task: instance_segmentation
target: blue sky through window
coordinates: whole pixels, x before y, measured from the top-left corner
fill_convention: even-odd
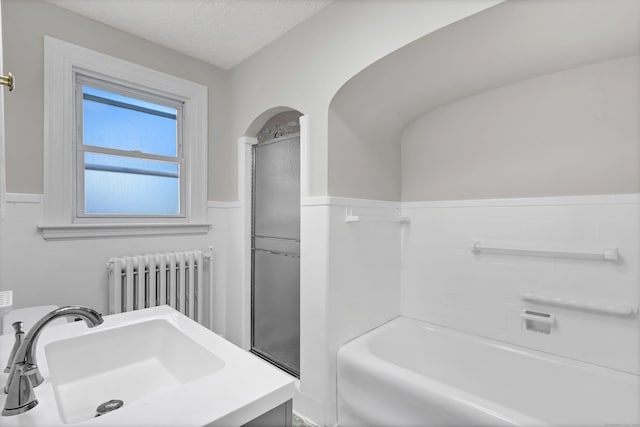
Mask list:
[[[177,120],[157,115],[86,99],[83,99],[83,143],[87,145],[124,150],[136,150],[144,153],[175,157],[177,156]],[[176,116],[178,110],[167,107],[84,86],[83,93],[118,102]]]
[[[85,170],[85,214],[124,215],[179,215],[179,183],[177,178],[173,178],[95,170]]]
[[[83,144],[87,146],[85,154],[85,214],[180,215],[180,201],[179,166],[178,162],[162,161],[89,152],[91,146],[130,151],[176,158],[178,154],[176,109],[83,85]]]

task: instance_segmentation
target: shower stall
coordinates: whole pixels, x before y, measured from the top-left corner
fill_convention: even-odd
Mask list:
[[[252,222],[251,241],[252,245],[251,298],[251,352],[299,378],[300,366],[300,159],[299,126],[296,120],[282,124],[266,125],[258,136],[258,142],[253,149],[252,199]]]

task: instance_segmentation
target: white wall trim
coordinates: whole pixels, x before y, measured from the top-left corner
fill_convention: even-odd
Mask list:
[[[640,193],[630,193],[628,194],[592,195],[545,197],[517,198],[456,200],[401,202],[402,209],[444,208],[492,207],[542,206],[573,205],[596,205],[629,204],[640,204]]]
[[[626,194],[590,195],[545,197],[488,199],[478,199],[431,201],[418,201],[404,202],[353,198],[334,196],[317,196],[303,198],[301,202],[302,206],[331,206],[387,208],[417,209],[430,208],[497,207],[538,206],[577,205],[599,205],[640,204],[640,193],[630,193]]]
[[[142,224],[83,224],[61,225],[37,225],[38,230],[42,235],[45,240],[68,240],[121,237],[176,235],[186,235],[207,234],[212,225],[204,223],[173,224],[159,223],[144,223]]]
[[[397,201],[391,201],[367,199],[350,198],[330,196],[319,196],[315,197],[307,197],[302,200],[302,206],[333,206],[356,207],[388,208],[395,208],[397,209],[401,207],[401,202]]]
[[[242,146],[243,145],[247,145],[252,146],[257,144],[258,143],[258,139],[253,137],[243,136],[238,139],[238,143]]]
[[[241,208],[242,206],[241,202],[239,200],[237,201],[208,201],[208,205],[207,203],[208,208],[213,209],[232,209]]]
[[[4,109],[4,88],[0,86],[0,219],[5,217],[6,213],[6,205],[7,200],[6,187],[5,142],[5,132]],[[0,72],[4,71],[3,65],[2,33],[2,15],[0,9]]]
[[[303,115],[299,117],[300,133],[300,137],[299,141],[300,147],[300,188],[301,202],[310,196],[310,179],[309,172],[311,169],[310,164],[309,151],[311,138],[310,133],[310,123],[308,115]]]
[[[252,155],[253,146],[258,143],[257,138],[243,136],[238,139],[238,188],[239,202],[242,208],[241,231],[240,237],[241,284],[241,302],[240,313],[241,323],[240,327],[241,333],[240,342],[240,346],[246,350],[249,350],[251,345],[251,323],[250,319],[251,315],[250,305],[251,297],[251,243],[252,181]]]
[[[45,36],[44,43],[45,68],[44,73],[44,213],[44,225],[70,225],[74,220],[74,156],[72,143],[74,128],[74,74],[79,71],[84,74],[117,82],[126,85],[154,91],[184,102],[183,116],[184,146],[183,156],[189,165],[186,178],[186,213],[189,223],[202,223],[206,221],[207,211],[207,185],[206,178],[207,162],[208,90],[205,86],[69,43]]]
[[[518,198],[488,199],[445,200],[439,201],[413,201],[407,202],[352,198],[335,196],[318,196],[302,198],[301,206],[334,206],[357,207],[401,208],[406,209],[471,207],[530,206],[579,205],[640,204],[640,193],[622,194],[589,195],[542,197]]]
[[[35,193],[6,193],[6,203],[23,204],[38,204],[42,203],[43,199],[43,195]]]

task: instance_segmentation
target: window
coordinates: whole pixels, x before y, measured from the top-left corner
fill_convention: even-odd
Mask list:
[[[45,239],[59,239],[160,234],[202,234],[208,231],[210,225],[206,223],[207,137],[207,88],[196,83],[45,36],[45,154],[44,177],[44,224],[38,226]]]
[[[103,81],[76,75],[76,214],[78,218],[118,216],[156,216],[179,217],[184,216],[184,177],[185,167],[182,161],[182,142],[181,131],[182,103]]]

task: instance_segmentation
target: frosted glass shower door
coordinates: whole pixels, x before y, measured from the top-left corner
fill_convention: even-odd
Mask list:
[[[299,376],[300,320],[300,191],[299,136],[280,138],[256,145],[254,151],[252,264],[252,351],[292,374]]]

